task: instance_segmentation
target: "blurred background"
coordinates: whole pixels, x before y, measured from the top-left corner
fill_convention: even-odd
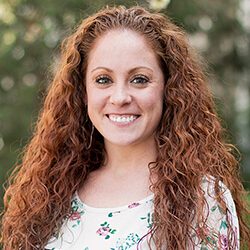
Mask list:
[[[161,0],[137,1],[71,0],[42,0],[0,0],[0,146],[0,211],[2,207],[3,183],[15,163],[20,160],[20,154],[24,146],[28,142],[32,132],[45,90],[48,84],[58,57],[61,41],[76,27],[80,20],[86,17],[105,5],[120,5],[131,6],[137,4],[154,10],[163,12],[170,16],[173,21],[185,29],[188,33],[190,42],[199,52],[203,57],[208,66],[211,87],[222,123],[228,132],[228,139],[237,146],[241,153],[241,173],[246,188],[250,190],[250,38],[250,0],[244,0]]]

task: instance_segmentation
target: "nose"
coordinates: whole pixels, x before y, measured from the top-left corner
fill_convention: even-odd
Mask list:
[[[128,86],[121,84],[115,84],[117,85],[113,86],[112,92],[110,96],[110,103],[114,104],[115,105],[122,106],[122,105],[131,103],[132,99]]]

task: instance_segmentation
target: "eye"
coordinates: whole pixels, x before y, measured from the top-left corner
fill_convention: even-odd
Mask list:
[[[131,83],[140,84],[145,84],[149,82],[149,78],[143,75],[138,75],[134,77],[131,81]]]
[[[105,85],[111,83],[112,81],[110,77],[106,75],[102,75],[98,76],[95,80],[96,83],[98,84]]]

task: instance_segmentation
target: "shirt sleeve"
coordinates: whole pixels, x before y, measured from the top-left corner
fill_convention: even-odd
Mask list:
[[[232,235],[232,243],[235,245],[233,249],[236,250],[240,250],[239,237],[239,224],[235,204],[230,191],[222,182],[219,182],[219,186],[222,191],[222,198],[226,205],[226,211],[223,210],[220,205],[215,198],[214,183],[213,181],[207,181],[203,183],[203,188],[205,195],[207,205],[205,211],[208,216],[205,225],[205,231],[202,232],[205,234],[206,240],[200,242],[196,245],[195,250],[210,250],[219,249],[221,250],[232,249],[229,245],[228,235],[229,229],[229,222],[233,231],[231,235]]]

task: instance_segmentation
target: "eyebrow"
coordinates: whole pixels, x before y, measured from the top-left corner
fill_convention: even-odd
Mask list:
[[[128,73],[130,74],[136,71],[141,69],[145,69],[150,71],[152,72],[154,71],[150,68],[145,66],[138,66],[140,67],[136,67],[134,68],[129,70]],[[94,68],[91,72],[91,73],[95,71],[100,69],[105,70],[111,73],[113,72],[113,70],[106,67],[98,67]]]

